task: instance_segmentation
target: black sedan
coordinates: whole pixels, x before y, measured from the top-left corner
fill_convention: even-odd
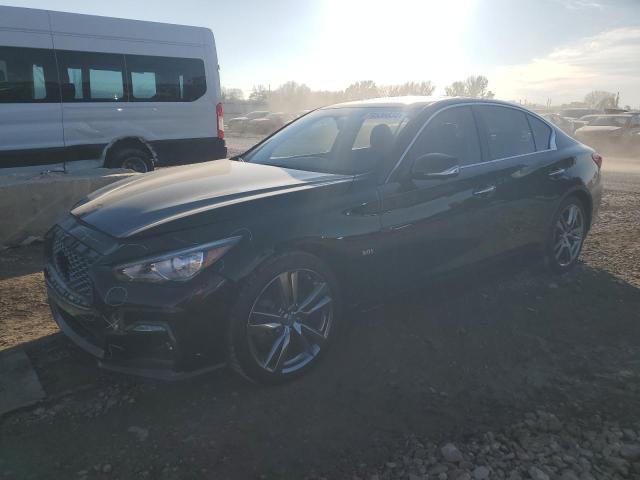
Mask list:
[[[585,238],[597,212],[601,196],[601,157],[535,114],[516,105],[495,101],[411,97],[346,103],[316,110],[298,119],[237,158],[163,170],[134,177],[99,190],[79,204],[47,234],[45,274],[53,316],[61,329],[79,345],[96,356],[104,368],[174,379],[226,364],[253,380],[272,383],[295,377],[315,364],[349,319],[343,316],[344,307],[394,290],[423,284],[442,274],[504,254],[536,254],[553,272],[564,273],[576,264]]]

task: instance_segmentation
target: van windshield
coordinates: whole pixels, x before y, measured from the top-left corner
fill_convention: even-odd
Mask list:
[[[338,108],[317,110],[301,118],[268,139],[244,157],[244,161],[300,170],[315,171],[326,173],[355,174],[370,171],[390,153],[399,134],[411,118],[413,110],[406,107],[397,107],[366,107]]]

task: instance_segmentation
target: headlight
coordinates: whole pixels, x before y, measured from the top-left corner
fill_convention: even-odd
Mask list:
[[[185,281],[192,278],[205,268],[218,260],[242,238],[238,236],[203,245],[169,253],[163,255],[116,267],[116,273],[120,278],[130,281],[162,282],[171,281]]]

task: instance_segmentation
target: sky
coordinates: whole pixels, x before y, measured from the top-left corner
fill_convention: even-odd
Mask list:
[[[621,93],[621,104],[640,109],[640,0],[223,0],[195,0],[139,2],[124,0],[93,2],[82,0],[0,0],[0,4],[210,27],[216,38],[223,87],[243,89],[247,96],[255,84],[276,87],[289,80],[305,83],[313,89],[339,90],[358,80],[372,80],[381,85],[430,80],[437,86],[436,94],[443,94],[446,85],[470,75],[485,75],[497,97],[508,100],[555,104],[582,100],[587,93],[595,89]]]

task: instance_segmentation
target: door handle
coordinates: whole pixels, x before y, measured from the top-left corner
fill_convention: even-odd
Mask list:
[[[473,194],[475,196],[483,196],[488,195],[492,193],[496,190],[496,186],[492,185],[487,187],[480,190],[474,191]]]
[[[561,175],[567,171],[563,168],[561,168],[548,173],[548,176],[553,178]]]
[[[439,172],[425,174],[424,177],[430,179],[442,179],[450,177],[456,177],[460,172],[460,166],[453,166],[443,171]]]

